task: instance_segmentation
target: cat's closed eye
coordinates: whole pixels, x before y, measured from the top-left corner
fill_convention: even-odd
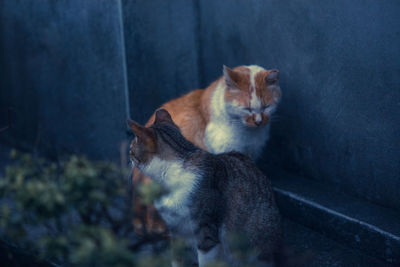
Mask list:
[[[267,106],[263,106],[262,109],[264,111],[270,107],[272,105],[265,105]]]
[[[252,108],[248,107],[243,108],[247,111],[251,113],[253,111]]]

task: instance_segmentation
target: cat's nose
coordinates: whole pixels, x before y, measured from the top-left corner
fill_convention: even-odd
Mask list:
[[[256,114],[254,120],[255,125],[258,126],[262,124],[262,118],[260,114]]]

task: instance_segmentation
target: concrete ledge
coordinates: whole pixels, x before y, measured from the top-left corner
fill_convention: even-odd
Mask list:
[[[334,187],[328,188],[313,181],[294,176],[287,173],[275,173],[272,178],[277,201],[283,215],[288,218],[321,233],[330,238],[347,246],[361,250],[371,256],[382,259],[389,263],[400,264],[400,215],[392,210],[357,199],[336,191]]]

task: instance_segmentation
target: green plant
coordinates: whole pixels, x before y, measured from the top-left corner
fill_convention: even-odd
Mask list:
[[[95,162],[83,157],[73,155],[63,160],[55,162],[25,154],[12,151],[11,156],[15,163],[6,168],[5,176],[0,179],[0,237],[2,241],[25,253],[37,256],[44,261],[63,266],[170,266],[170,258],[177,259],[185,266],[193,262],[194,253],[183,239],[174,239],[172,243],[165,242],[165,236],[161,234],[135,235],[132,221],[133,213],[130,186],[124,177],[130,177],[129,171],[109,162]],[[247,261],[255,255],[251,249],[248,240],[240,234],[229,236],[233,258],[239,262]],[[157,183],[137,186],[137,192],[146,203],[151,203],[166,193]],[[208,266],[223,267],[229,264],[222,262],[214,262]],[[170,245],[171,250],[165,250]],[[154,248],[149,250],[149,245]]]
[[[6,168],[5,177],[0,178],[0,195],[2,199],[0,213],[1,240],[16,246],[23,251],[36,255],[43,259],[62,265],[93,266],[131,266],[143,262],[138,253],[142,246],[154,240],[160,240],[162,237],[136,237],[133,233],[130,187],[125,179],[129,174],[127,170],[119,168],[114,163],[104,162],[93,162],[84,157],[72,156],[59,162],[55,162],[12,151],[11,156],[15,162]],[[142,189],[146,192],[154,193],[152,189]],[[151,197],[147,197],[149,202]]]

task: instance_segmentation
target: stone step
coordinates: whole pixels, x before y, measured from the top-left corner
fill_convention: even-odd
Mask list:
[[[274,189],[279,207],[283,215],[287,218],[295,222],[305,226],[345,246],[358,250],[371,256],[393,264],[400,264],[400,214],[394,210],[372,204],[345,194],[311,180],[297,177],[287,173],[281,172],[272,175]]]
[[[307,227],[288,219],[284,219],[283,224],[285,242],[291,251],[291,254],[298,258],[302,258],[298,264],[299,266],[316,267],[332,266],[373,267],[396,266],[392,263],[389,263],[383,260],[367,255],[356,249],[351,248],[333,240]]]

